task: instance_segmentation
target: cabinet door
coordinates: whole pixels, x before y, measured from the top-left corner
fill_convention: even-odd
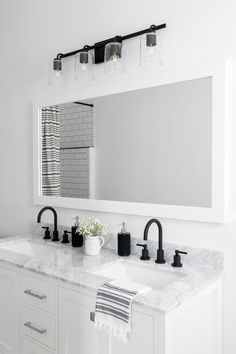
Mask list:
[[[131,332],[127,343],[123,343],[116,339],[112,337],[108,337],[102,340],[102,350],[103,354],[148,354],[154,354],[154,335],[153,318],[149,316],[136,312],[132,312],[132,321]]]
[[[106,354],[101,352],[101,336],[99,332],[94,330],[94,323],[90,319],[90,312],[94,311],[95,303],[95,299],[81,294],[80,293],[62,288],[59,288],[59,354]]]
[[[18,302],[19,280],[19,276],[17,272],[11,271],[4,268],[0,268],[0,354],[19,354],[19,309]]]

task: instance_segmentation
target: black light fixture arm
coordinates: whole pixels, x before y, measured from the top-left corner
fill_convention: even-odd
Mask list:
[[[95,46],[93,46],[85,45],[83,48],[70,52],[64,54],[62,53],[57,54],[57,58],[56,56],[57,59],[61,59],[76,55],[77,54],[80,52],[91,50],[95,48]]]
[[[91,46],[87,45],[80,49],[71,52],[65,53],[58,53],[56,59],[61,59],[76,55],[76,54],[80,52],[92,50],[94,49],[98,51],[102,49],[104,52],[104,48],[106,44],[111,42],[115,40],[115,41],[120,42],[142,35],[149,32],[156,31],[166,28],[166,24],[164,22],[163,24],[157,25],[151,25],[149,28],[136,32],[123,36],[117,36],[98,42]],[[95,63],[99,63],[103,61],[101,60],[100,59],[100,55],[97,56],[98,59],[96,61],[96,52],[95,55]]]

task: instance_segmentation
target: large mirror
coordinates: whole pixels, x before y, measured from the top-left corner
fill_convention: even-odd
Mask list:
[[[191,219],[222,221],[224,210],[224,174],[223,170],[224,150],[222,133],[224,128],[224,102],[219,101],[222,89],[223,76],[212,74],[177,82],[169,82],[165,84],[142,88],[113,92],[107,94],[75,95],[69,99],[49,100],[37,107],[37,163],[35,199],[39,203],[105,211],[122,212],[145,215],[151,215]]]
[[[212,79],[208,77],[184,82],[111,95],[42,108],[42,195],[49,196],[80,198],[88,198],[104,200],[188,206],[211,207],[212,143],[211,139],[212,113]]]

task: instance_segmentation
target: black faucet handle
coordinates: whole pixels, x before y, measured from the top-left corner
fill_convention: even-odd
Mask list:
[[[183,266],[183,264],[181,262],[181,258],[180,254],[184,254],[187,255],[188,253],[184,251],[176,250],[175,249],[174,262],[172,264],[173,267],[175,267],[179,268]]]
[[[48,240],[46,239],[51,239],[49,228],[48,226],[46,227],[44,226],[41,228],[45,229],[45,232],[44,239]]]
[[[137,243],[136,245],[138,246],[143,247],[142,254],[143,255],[139,258],[142,260],[150,260],[148,248],[147,250],[147,244],[141,244]]]
[[[175,250],[175,253],[178,257],[179,254],[183,254],[187,255],[188,253],[184,251]]]
[[[68,233],[72,233],[70,231],[64,230],[64,233],[63,238],[61,242],[61,243],[65,243],[64,244],[71,242],[69,240]]]
[[[143,244],[138,243],[135,245],[145,248],[143,249],[147,249],[147,244]]]

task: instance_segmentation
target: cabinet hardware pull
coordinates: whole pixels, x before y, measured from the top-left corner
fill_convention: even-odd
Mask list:
[[[31,322],[27,322],[23,324],[25,325],[24,326],[38,333],[43,334],[47,333],[47,330],[45,329],[40,329],[34,326],[34,324],[33,326]]]
[[[26,294],[34,297],[41,300],[45,299],[48,297],[45,295],[41,295],[34,293],[29,289],[25,290],[24,291],[25,295]]]
[[[90,312],[90,321],[94,322],[95,320],[95,312]]]

